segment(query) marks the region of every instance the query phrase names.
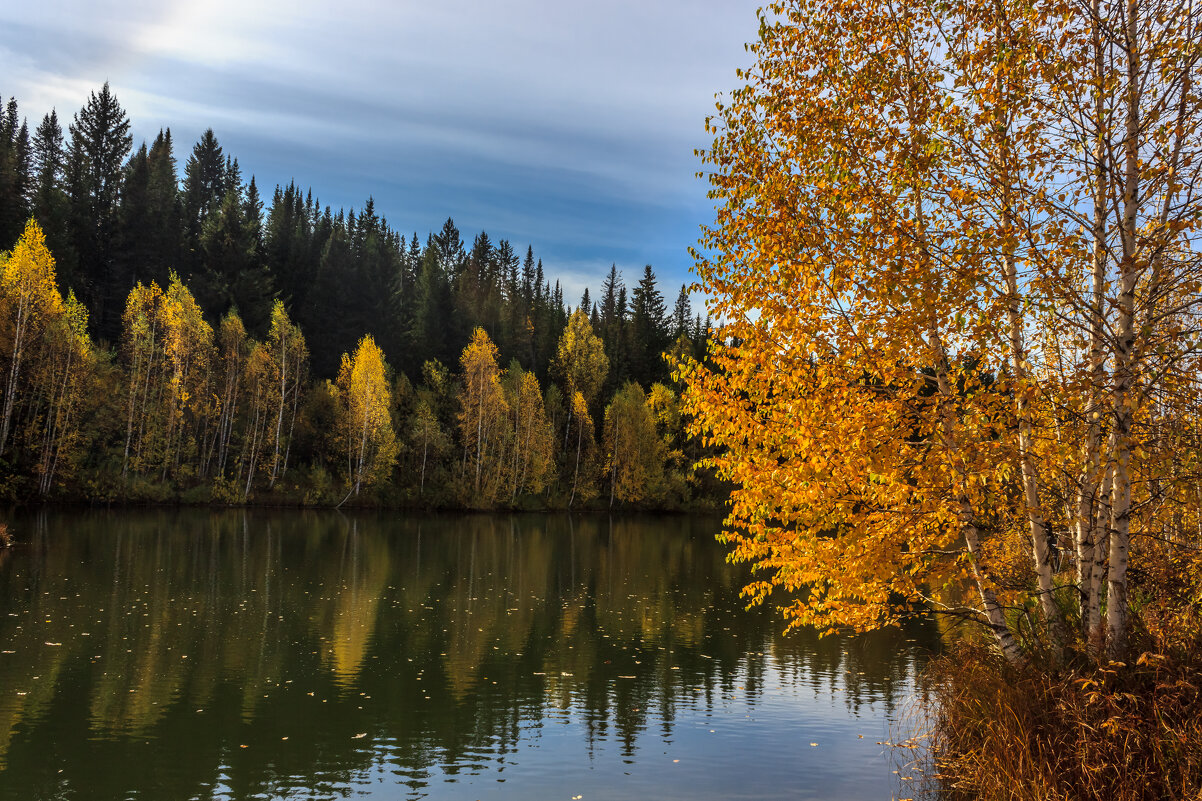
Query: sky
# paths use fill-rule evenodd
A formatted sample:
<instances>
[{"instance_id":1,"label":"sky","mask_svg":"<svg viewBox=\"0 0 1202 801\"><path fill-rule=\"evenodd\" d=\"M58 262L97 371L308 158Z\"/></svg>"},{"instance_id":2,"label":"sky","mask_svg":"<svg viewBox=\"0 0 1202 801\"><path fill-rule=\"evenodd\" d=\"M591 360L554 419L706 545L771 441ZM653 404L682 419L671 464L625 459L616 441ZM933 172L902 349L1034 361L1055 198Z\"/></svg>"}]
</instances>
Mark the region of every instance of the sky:
<instances>
[{"instance_id":1,"label":"sky","mask_svg":"<svg viewBox=\"0 0 1202 801\"><path fill-rule=\"evenodd\" d=\"M424 238L453 216L467 245L483 229L494 242L507 238L521 254L531 244L550 277L561 279L572 306L586 284L595 292L613 263L631 286L651 263L670 305L680 284L690 282L688 249L715 215L694 149L710 145L704 126L718 94L737 88L736 69L751 65L744 45L758 35L757 2L746 0L621 0L617 2L444 0L437 2L347 0L337 3L302 0L46 0L6 3L0 9L0 95L14 97L32 129L53 106L64 125L106 80L130 117L136 145L171 127L180 171L193 145L208 127L268 199L273 186L295 180L333 208L360 208L368 195L395 229Z\"/></svg>"}]
</instances>

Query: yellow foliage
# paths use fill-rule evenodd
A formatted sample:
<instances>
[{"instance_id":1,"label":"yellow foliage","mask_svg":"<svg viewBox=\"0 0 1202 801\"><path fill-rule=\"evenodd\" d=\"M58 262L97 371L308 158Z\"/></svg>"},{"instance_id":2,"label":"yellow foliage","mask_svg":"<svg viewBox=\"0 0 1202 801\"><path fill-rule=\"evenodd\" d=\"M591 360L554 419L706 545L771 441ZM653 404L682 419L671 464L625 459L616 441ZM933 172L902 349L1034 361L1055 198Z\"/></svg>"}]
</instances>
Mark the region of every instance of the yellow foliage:
<instances>
[{"instance_id":1,"label":"yellow foliage","mask_svg":"<svg viewBox=\"0 0 1202 801\"><path fill-rule=\"evenodd\" d=\"M586 401L592 402L604 381L609 367L608 358L604 352L603 344L593 331L586 312L578 309L570 317L558 344L554 367L558 375L564 380L568 394L580 392Z\"/></svg>"},{"instance_id":2,"label":"yellow foliage","mask_svg":"<svg viewBox=\"0 0 1202 801\"><path fill-rule=\"evenodd\" d=\"M478 505L489 505L496 501L500 493L507 485L508 472L511 467L506 458L512 427L509 420L509 406L500 383L500 369L497 364L497 349L483 328L477 327L460 360L464 378L464 387L460 398L459 425L465 452L468 475L473 484L474 502Z\"/></svg>"},{"instance_id":3,"label":"yellow foliage","mask_svg":"<svg viewBox=\"0 0 1202 801\"><path fill-rule=\"evenodd\" d=\"M666 450L665 444L657 435L655 422L649 400L635 382L628 382L617 393L605 411L604 436L606 456L606 470L610 480L610 505L615 499L626 502L636 502L656 493L662 480Z\"/></svg>"},{"instance_id":4,"label":"yellow foliage","mask_svg":"<svg viewBox=\"0 0 1202 801\"><path fill-rule=\"evenodd\" d=\"M398 450L390 414L391 398L391 383L388 376L389 371L383 354L369 334L360 340L353 357L344 354L337 383L342 403L342 430L348 467L348 481L352 493L358 494L362 487L385 479L392 470Z\"/></svg>"}]
</instances>

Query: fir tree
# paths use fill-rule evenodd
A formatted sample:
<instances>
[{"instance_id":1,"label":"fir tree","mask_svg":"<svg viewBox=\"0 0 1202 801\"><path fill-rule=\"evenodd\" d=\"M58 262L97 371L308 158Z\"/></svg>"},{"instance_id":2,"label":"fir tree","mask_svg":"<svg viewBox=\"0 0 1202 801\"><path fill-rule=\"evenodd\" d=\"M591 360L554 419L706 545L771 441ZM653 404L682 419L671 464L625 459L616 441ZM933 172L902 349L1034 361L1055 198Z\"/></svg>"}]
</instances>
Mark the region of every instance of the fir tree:
<instances>
[{"instance_id":1,"label":"fir tree","mask_svg":"<svg viewBox=\"0 0 1202 801\"><path fill-rule=\"evenodd\" d=\"M201 272L203 257L201 240L208 217L220 209L227 190L227 166L232 166L225 157L211 127L206 130L193 148L192 153L186 162L182 200L183 255L186 271L193 273Z\"/></svg>"},{"instance_id":2,"label":"fir tree","mask_svg":"<svg viewBox=\"0 0 1202 801\"><path fill-rule=\"evenodd\" d=\"M631 344L630 365L632 378L644 386L649 386L654 382L666 380L668 370L660 355L669 343L665 303L662 295L657 288L655 276L651 265L646 265L641 279L633 291L631 302Z\"/></svg>"},{"instance_id":3,"label":"fir tree","mask_svg":"<svg viewBox=\"0 0 1202 801\"><path fill-rule=\"evenodd\" d=\"M682 285L674 306L672 318L672 329L671 334L673 339L689 335L689 327L692 315L689 297L686 285Z\"/></svg>"},{"instance_id":4,"label":"fir tree","mask_svg":"<svg viewBox=\"0 0 1202 801\"><path fill-rule=\"evenodd\" d=\"M124 162L132 146L132 137L129 133L130 121L106 81L99 93L94 92L69 126L71 142L67 165L67 185L70 202L71 225L78 262L78 275L74 277L92 315L93 324L100 335L114 341L118 332L125 290L114 260L114 242L118 221L118 206Z\"/></svg>"},{"instance_id":5,"label":"fir tree","mask_svg":"<svg viewBox=\"0 0 1202 801\"><path fill-rule=\"evenodd\" d=\"M31 162L34 186L31 213L37 220L45 235L47 245L55 257L61 291L65 292L75 274L75 260L68 229L68 201L63 182L65 162L64 135L55 110L50 111L35 131L31 145Z\"/></svg>"},{"instance_id":6,"label":"fir tree","mask_svg":"<svg viewBox=\"0 0 1202 801\"><path fill-rule=\"evenodd\" d=\"M7 250L17 241L24 229L34 185L30 162L31 148L27 125L18 118L18 107L15 99L10 99L6 109L0 116L0 250Z\"/></svg>"}]
</instances>

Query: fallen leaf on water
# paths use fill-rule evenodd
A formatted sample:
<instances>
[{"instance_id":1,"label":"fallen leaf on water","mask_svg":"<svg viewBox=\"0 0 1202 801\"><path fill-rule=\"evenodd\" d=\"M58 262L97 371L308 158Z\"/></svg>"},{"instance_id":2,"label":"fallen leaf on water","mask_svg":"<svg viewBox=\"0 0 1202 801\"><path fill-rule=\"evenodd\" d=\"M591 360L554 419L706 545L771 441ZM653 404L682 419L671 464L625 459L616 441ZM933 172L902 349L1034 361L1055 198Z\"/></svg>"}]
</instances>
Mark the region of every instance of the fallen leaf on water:
<instances>
[{"instance_id":1,"label":"fallen leaf on water","mask_svg":"<svg viewBox=\"0 0 1202 801\"><path fill-rule=\"evenodd\" d=\"M813 747L817 747L818 745L818 743L816 742L812 742L809 744Z\"/></svg>"},{"instance_id":2,"label":"fallen leaf on water","mask_svg":"<svg viewBox=\"0 0 1202 801\"><path fill-rule=\"evenodd\" d=\"M352 736L352 739L358 739L366 737L366 733L359 733Z\"/></svg>"}]
</instances>

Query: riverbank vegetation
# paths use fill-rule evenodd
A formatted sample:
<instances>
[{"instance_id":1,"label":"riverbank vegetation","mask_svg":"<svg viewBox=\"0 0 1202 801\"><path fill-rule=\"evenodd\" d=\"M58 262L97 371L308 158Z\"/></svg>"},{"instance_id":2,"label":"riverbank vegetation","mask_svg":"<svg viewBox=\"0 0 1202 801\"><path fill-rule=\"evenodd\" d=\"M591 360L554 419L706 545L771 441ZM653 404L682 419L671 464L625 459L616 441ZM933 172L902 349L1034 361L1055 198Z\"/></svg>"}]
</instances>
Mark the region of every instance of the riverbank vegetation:
<instances>
[{"instance_id":1,"label":"riverbank vegetation","mask_svg":"<svg viewBox=\"0 0 1202 801\"><path fill-rule=\"evenodd\" d=\"M715 482L689 469L701 453L685 436L667 355L704 354L710 324L693 312L684 287L670 311L649 264L629 293L616 266L609 271L595 303L587 289L573 311L537 258L481 231L467 249L452 219L425 240L403 237L378 215L370 197L361 209L332 211L294 184L276 188L266 208L253 176L245 182L237 160L224 153L211 129L196 143L179 177L170 130L133 150L129 119L107 84L75 114L66 138L54 110L31 132L12 99L0 117L0 307L0 497L11 500L421 506L458 508L624 506L675 509L714 504L723 492Z\"/></svg>"},{"instance_id":2,"label":"riverbank vegetation","mask_svg":"<svg viewBox=\"0 0 1202 801\"><path fill-rule=\"evenodd\" d=\"M945 774L976 798L1117 797L1140 759L1155 757L1157 798L1196 793L1198 733L1191 723L1124 727L1128 717L1194 708L1201 599L1196 583L1202 527L1198 391L1202 263L1196 245L1202 202L1196 191L1202 168L1199 13L1190 4L1169 2L814 3L798 0L764 10L754 63L709 123L716 140L704 155L718 207L696 259L702 287L724 325L711 342L710 361L682 368L694 431L718 449L708 462L735 485L727 536L737 555L762 571L746 591L754 603L785 590L788 624L869 629L896 622L918 604L978 626L1000 656L951 664L939 688L949 724L941 727ZM1036 781L1020 764L1049 765L1053 782Z\"/></svg>"},{"instance_id":3,"label":"riverbank vegetation","mask_svg":"<svg viewBox=\"0 0 1202 801\"><path fill-rule=\"evenodd\" d=\"M604 345L583 309L571 313L550 366L553 379L544 391L537 375L515 358L505 370L498 365L499 350L483 327L476 327L454 373L435 359L424 362L418 385L392 370L371 334L363 335L352 352L343 354L336 380L311 378L308 342L279 299L273 303L264 339L251 337L236 309L227 310L214 330L189 288L173 273L166 288L138 283L128 295L116 352L95 344L88 332L88 312L72 294L60 296L52 259L38 223L31 220L14 249L0 257L0 320L8 334L0 449L8 458L5 489L11 498L66 498L110 502L137 501L242 504L253 502L313 505L424 505L474 508L582 506L604 504L674 509L697 503L700 485L691 476L676 391L660 382L648 393L628 379L607 404L600 394L610 372ZM604 437L599 443L592 409L604 409ZM683 335L677 346L692 347Z\"/></svg>"}]
</instances>

